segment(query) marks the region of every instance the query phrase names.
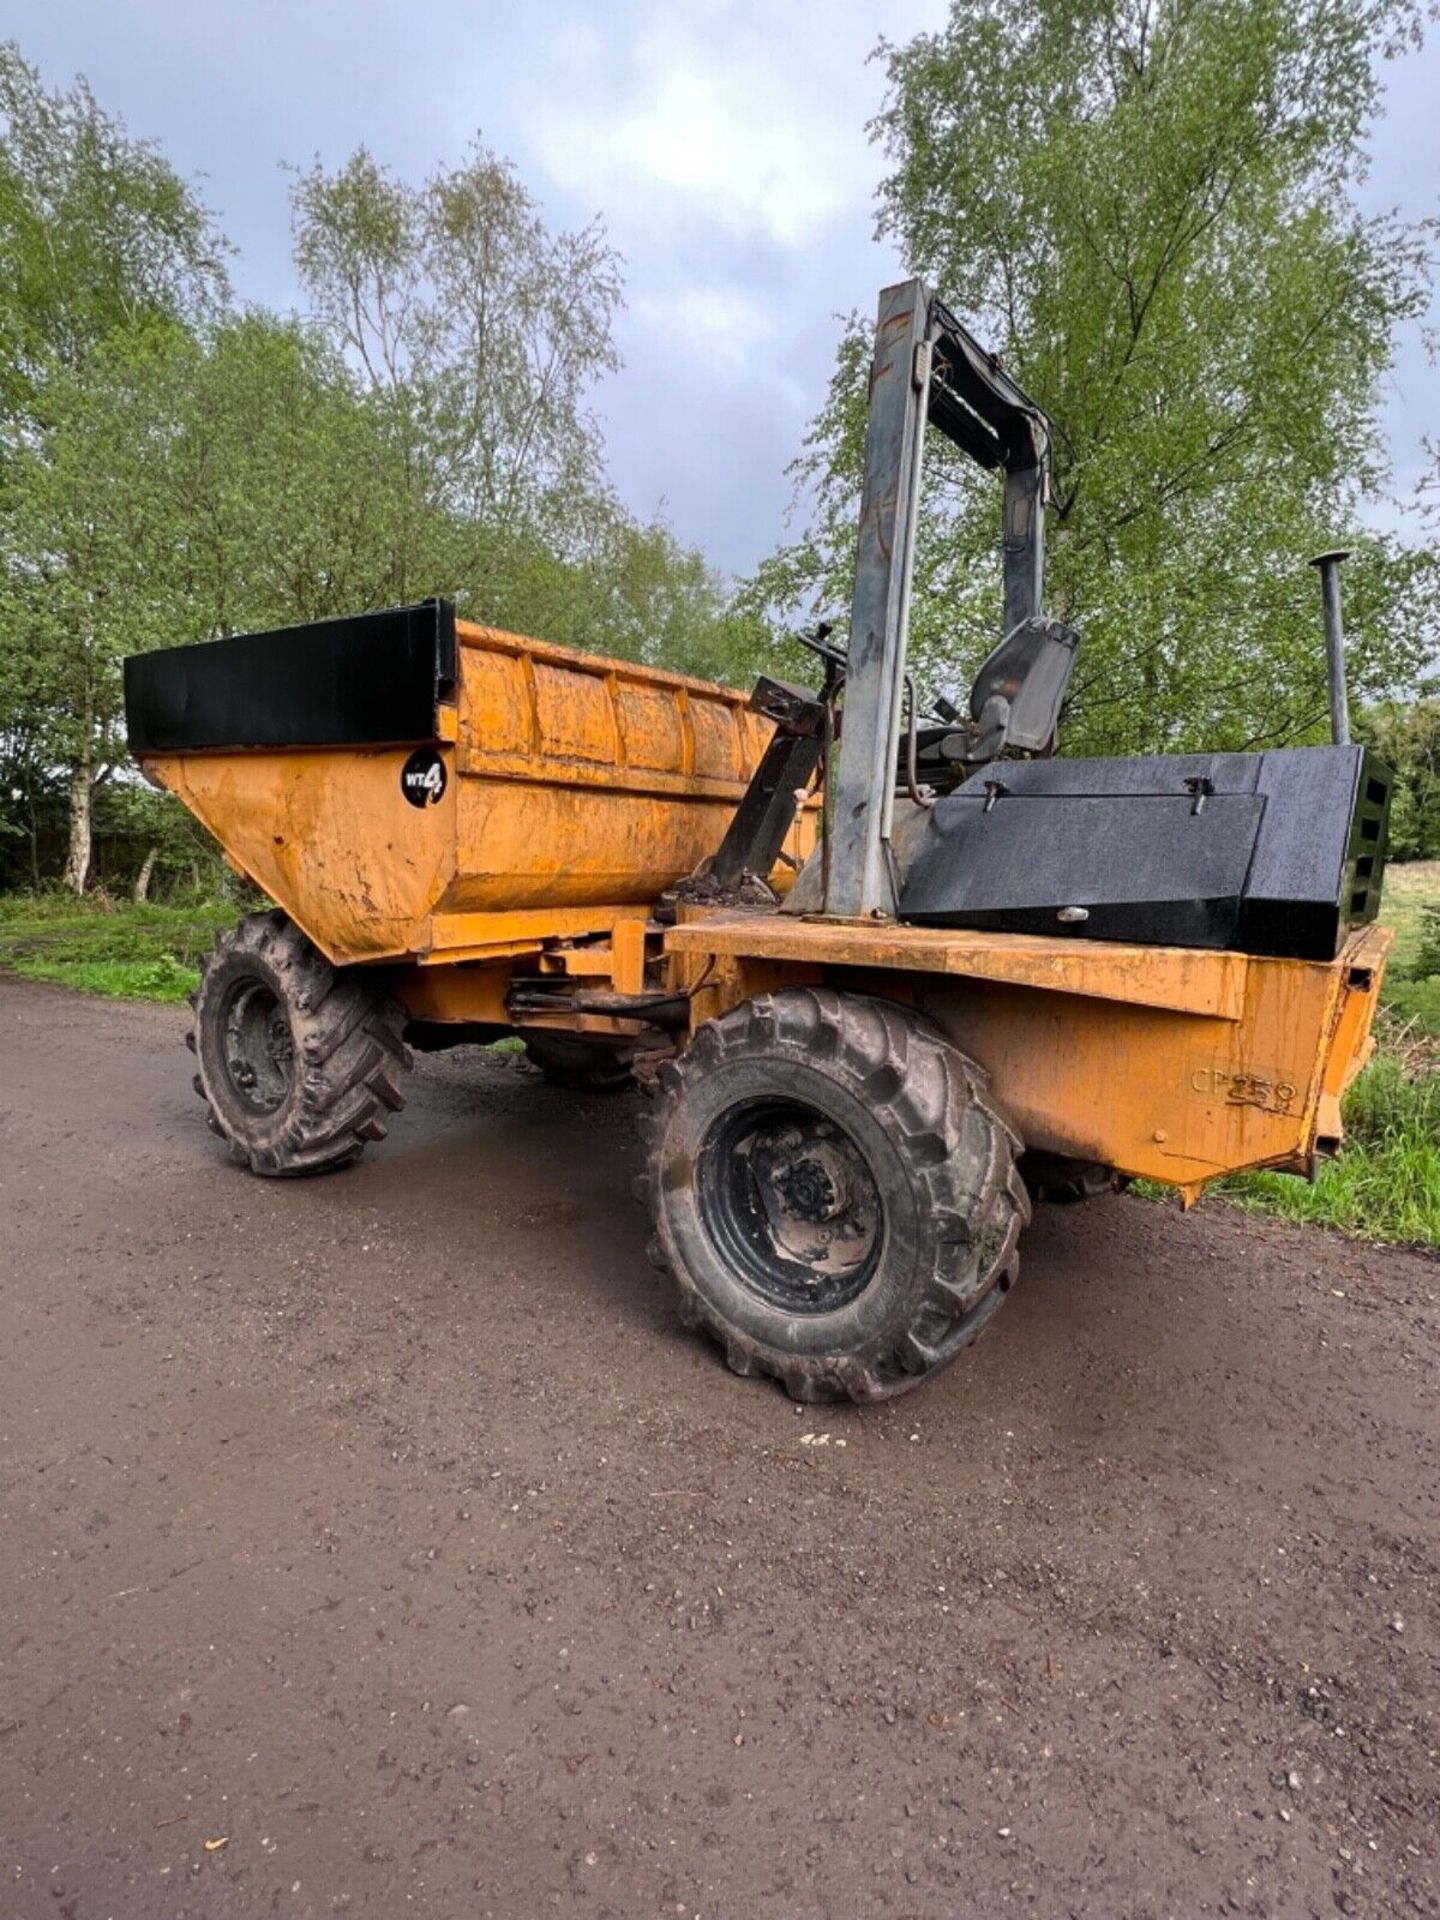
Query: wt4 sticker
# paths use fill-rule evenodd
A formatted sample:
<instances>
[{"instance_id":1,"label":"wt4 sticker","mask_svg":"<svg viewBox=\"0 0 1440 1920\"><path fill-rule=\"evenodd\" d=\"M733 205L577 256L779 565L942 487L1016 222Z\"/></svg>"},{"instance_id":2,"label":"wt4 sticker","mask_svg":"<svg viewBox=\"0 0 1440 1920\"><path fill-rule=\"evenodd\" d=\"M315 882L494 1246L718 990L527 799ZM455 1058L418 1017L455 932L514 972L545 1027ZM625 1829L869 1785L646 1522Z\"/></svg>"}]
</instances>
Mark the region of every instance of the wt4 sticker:
<instances>
[{"instance_id":1,"label":"wt4 sticker","mask_svg":"<svg viewBox=\"0 0 1440 1920\"><path fill-rule=\"evenodd\" d=\"M401 772L401 788L404 798L413 806L420 808L438 804L446 789L447 779L445 765L440 753L433 748L420 748L410 755Z\"/></svg>"}]
</instances>

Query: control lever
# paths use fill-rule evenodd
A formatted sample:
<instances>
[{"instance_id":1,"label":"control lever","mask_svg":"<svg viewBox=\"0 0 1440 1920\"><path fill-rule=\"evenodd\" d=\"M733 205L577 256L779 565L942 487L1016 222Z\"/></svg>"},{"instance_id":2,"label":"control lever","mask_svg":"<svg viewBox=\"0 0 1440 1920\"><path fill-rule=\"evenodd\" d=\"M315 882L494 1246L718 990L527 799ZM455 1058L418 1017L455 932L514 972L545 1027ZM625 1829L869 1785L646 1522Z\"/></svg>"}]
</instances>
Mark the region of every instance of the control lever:
<instances>
[{"instance_id":1,"label":"control lever","mask_svg":"<svg viewBox=\"0 0 1440 1920\"><path fill-rule=\"evenodd\" d=\"M848 669L848 657L842 649L829 643L829 637L834 630L832 622L821 621L811 633L797 632L793 637L802 645L817 655L825 663L826 675L822 697L827 697L838 688Z\"/></svg>"}]
</instances>

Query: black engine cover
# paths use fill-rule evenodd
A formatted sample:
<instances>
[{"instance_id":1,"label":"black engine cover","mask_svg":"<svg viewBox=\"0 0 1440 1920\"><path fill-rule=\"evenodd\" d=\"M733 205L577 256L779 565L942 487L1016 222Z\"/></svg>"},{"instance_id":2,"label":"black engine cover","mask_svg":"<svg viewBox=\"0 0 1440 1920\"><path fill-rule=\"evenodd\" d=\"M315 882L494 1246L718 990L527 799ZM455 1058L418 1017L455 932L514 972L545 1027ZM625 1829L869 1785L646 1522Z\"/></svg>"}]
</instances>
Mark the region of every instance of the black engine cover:
<instances>
[{"instance_id":1,"label":"black engine cover","mask_svg":"<svg viewBox=\"0 0 1440 1920\"><path fill-rule=\"evenodd\" d=\"M899 915L905 922L1330 959L1349 928L1373 919L1378 908L1392 775L1385 763L1362 747L1318 747L1243 754L1002 762L983 770L932 808L904 878Z\"/></svg>"}]
</instances>

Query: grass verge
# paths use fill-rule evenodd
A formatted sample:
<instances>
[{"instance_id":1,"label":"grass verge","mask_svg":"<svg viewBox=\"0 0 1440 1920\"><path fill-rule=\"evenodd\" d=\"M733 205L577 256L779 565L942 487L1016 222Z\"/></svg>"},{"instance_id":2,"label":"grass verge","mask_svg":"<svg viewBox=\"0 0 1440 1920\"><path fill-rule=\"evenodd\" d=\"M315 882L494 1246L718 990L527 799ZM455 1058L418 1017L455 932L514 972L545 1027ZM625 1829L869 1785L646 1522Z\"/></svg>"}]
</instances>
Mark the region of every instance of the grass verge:
<instances>
[{"instance_id":1,"label":"grass verge","mask_svg":"<svg viewBox=\"0 0 1440 1920\"><path fill-rule=\"evenodd\" d=\"M1385 875L1381 918L1395 933L1395 941L1382 992L1383 1003L1402 1021L1413 1021L1432 1036L1440 1036L1440 972L1417 972L1425 929L1424 909L1440 907L1440 861L1419 861L1389 867Z\"/></svg>"},{"instance_id":2,"label":"grass verge","mask_svg":"<svg viewBox=\"0 0 1440 1920\"><path fill-rule=\"evenodd\" d=\"M174 1003L182 1001L198 985L198 958L212 946L218 927L235 922L240 910L232 903L202 902L178 906L119 903L95 895L78 900L67 894L43 894L0 897L0 967L30 979L44 980L100 995Z\"/></svg>"}]
</instances>

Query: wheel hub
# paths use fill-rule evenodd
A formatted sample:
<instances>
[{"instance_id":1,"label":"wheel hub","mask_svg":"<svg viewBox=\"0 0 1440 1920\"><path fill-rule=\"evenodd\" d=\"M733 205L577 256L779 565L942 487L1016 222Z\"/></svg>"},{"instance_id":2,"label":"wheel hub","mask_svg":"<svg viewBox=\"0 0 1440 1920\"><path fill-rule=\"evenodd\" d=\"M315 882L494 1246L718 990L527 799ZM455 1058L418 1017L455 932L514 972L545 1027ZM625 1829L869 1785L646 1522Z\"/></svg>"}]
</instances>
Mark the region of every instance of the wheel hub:
<instances>
[{"instance_id":1,"label":"wheel hub","mask_svg":"<svg viewBox=\"0 0 1440 1920\"><path fill-rule=\"evenodd\" d=\"M785 1163L782 1156L770 1178L787 1209L799 1221L824 1223L844 1211L848 1201L848 1187L838 1156L823 1145Z\"/></svg>"},{"instance_id":2,"label":"wheel hub","mask_svg":"<svg viewBox=\"0 0 1440 1920\"><path fill-rule=\"evenodd\" d=\"M702 1208L748 1286L771 1303L802 1314L833 1311L857 1297L873 1275L882 1236L882 1214L875 1180L858 1146L833 1120L796 1102L756 1102L725 1115L702 1150L699 1189Z\"/></svg>"},{"instance_id":3,"label":"wheel hub","mask_svg":"<svg viewBox=\"0 0 1440 1920\"><path fill-rule=\"evenodd\" d=\"M261 1115L276 1112L289 1094L293 1078L294 1044L289 1018L281 1001L264 979L251 978L238 981L230 992L222 1021L224 1071L234 1093L244 1105Z\"/></svg>"}]
</instances>

